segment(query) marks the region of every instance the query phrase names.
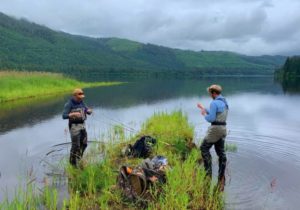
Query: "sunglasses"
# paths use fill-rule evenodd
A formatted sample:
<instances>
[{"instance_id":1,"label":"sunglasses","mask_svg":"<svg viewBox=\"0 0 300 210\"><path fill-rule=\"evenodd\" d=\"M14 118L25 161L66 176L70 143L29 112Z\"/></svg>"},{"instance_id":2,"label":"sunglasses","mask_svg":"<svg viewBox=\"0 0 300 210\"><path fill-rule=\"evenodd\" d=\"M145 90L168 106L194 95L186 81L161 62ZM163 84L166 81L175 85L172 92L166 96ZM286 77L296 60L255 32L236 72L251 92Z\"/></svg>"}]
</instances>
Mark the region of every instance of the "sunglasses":
<instances>
[{"instance_id":1,"label":"sunglasses","mask_svg":"<svg viewBox=\"0 0 300 210\"><path fill-rule=\"evenodd\" d=\"M80 93L76 94L78 95L84 95L84 93L82 92Z\"/></svg>"}]
</instances>

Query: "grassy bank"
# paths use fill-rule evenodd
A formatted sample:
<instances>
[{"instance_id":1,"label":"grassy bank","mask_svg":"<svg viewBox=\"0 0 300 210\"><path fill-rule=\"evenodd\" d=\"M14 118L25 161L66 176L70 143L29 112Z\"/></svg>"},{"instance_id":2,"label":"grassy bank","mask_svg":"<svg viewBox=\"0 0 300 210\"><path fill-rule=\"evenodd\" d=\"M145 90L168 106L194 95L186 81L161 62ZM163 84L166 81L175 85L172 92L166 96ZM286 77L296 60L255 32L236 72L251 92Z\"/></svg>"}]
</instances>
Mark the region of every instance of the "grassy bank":
<instances>
[{"instance_id":1,"label":"grassy bank","mask_svg":"<svg viewBox=\"0 0 300 210\"><path fill-rule=\"evenodd\" d=\"M68 179L69 197L58 204L59 199L57 189L53 186L49 185L45 187L41 196L37 200L33 195L32 188L29 188L29 193L24 192L21 196L11 202L6 201L0 204L0 208L9 209L38 209L43 206L47 209L68 209L72 210L83 209L163 209L206 209L215 210L224 208L224 199L223 194L218 191L214 190L214 186L210 186L206 180L204 171L201 162L199 149L195 148L193 144L194 130L193 126L189 124L187 117L180 111L169 113L156 113L144 123L141 130L137 135L127 139L124 134L124 130L118 126L114 127L108 136L103 140L109 140L109 144L102 144L92 149L89 153L85 155L83 162L85 166L84 169L75 169L69 166L65 168ZM151 135L157 139L158 145L154 153L159 155L163 155L167 157L170 167L167 171L167 184L159 185L152 187L150 193L151 200L139 200L135 202L130 202L123 197L120 191L116 186L116 178L118 174L118 170L121 165L126 165L135 166L142 162L142 159L130 159L121 156L121 151L125 146L142 135ZM103 158L97 157L95 150L104 154Z\"/></svg>"},{"instance_id":2,"label":"grassy bank","mask_svg":"<svg viewBox=\"0 0 300 210\"><path fill-rule=\"evenodd\" d=\"M47 73L37 72L28 72L6 71L0 71L0 103L2 102L15 100L25 98L37 97L51 95L70 91L77 87L83 88L99 86L106 86L120 84L115 82L101 82L91 83L81 82L77 80L63 76L62 74Z\"/></svg>"}]
</instances>

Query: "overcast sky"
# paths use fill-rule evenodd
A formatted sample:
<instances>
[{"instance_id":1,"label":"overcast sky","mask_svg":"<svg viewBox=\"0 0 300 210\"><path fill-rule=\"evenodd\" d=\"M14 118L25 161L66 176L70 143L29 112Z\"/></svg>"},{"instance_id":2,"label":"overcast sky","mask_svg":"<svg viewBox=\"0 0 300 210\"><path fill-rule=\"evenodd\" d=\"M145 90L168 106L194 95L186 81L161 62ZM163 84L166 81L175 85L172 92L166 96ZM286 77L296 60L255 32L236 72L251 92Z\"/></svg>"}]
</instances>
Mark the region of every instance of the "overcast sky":
<instances>
[{"instance_id":1,"label":"overcast sky","mask_svg":"<svg viewBox=\"0 0 300 210\"><path fill-rule=\"evenodd\" d=\"M25 18L31 21L48 26L53 29L75 34L97 37L120 37L147 43L152 43L176 48L198 50L221 50L232 51L251 55L272 54L282 54L287 55L300 54L300 0L0 0L0 11L6 14Z\"/></svg>"}]
</instances>

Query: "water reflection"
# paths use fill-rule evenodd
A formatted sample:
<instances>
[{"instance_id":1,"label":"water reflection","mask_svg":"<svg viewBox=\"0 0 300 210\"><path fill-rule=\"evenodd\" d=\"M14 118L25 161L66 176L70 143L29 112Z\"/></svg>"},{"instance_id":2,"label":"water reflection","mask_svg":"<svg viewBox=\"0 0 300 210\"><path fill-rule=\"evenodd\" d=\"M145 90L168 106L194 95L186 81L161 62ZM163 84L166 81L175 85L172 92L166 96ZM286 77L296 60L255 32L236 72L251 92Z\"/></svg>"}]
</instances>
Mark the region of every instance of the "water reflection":
<instances>
[{"instance_id":1,"label":"water reflection","mask_svg":"<svg viewBox=\"0 0 300 210\"><path fill-rule=\"evenodd\" d=\"M200 116L195 104L199 101L208 106L210 99L204 89L213 82L223 85L230 107L230 112L228 125L229 133L227 141L238 145L238 153L228 153L229 166L227 174L229 182L226 187L227 196L226 205L228 209L297 209L300 195L300 183L297 179L300 175L300 144L298 140L300 133L300 111L294 107L300 107L300 94L284 95L281 86L273 82L273 78L212 78L200 80L144 81L133 82L120 86L86 89L86 103L94 108L94 115L89 118L87 122L89 136L91 140L100 136L110 125L116 123L109 119L114 119L137 130L142 122L156 111L170 111L178 109L182 109L188 116L195 129L197 139L203 137L208 125ZM0 164L1 177L0 188L15 186L18 181L17 176L22 176L26 170L32 166L37 170L44 170L40 166L41 161L51 149L53 145L69 141L69 134L65 132L68 122L61 120L61 112L64 104L68 96L56 97L30 105L8 108L1 107ZM69 147L64 147L59 158L69 152ZM45 171L40 171L38 181L42 182ZM270 187L272 182L276 183L274 188ZM0 193L0 199L4 195ZM217 169L213 168L215 174Z\"/></svg>"},{"instance_id":2,"label":"water reflection","mask_svg":"<svg viewBox=\"0 0 300 210\"><path fill-rule=\"evenodd\" d=\"M284 92L287 93L294 93L292 94L299 93L300 91L300 76L296 77L295 77L288 80L284 80L280 82L282 86Z\"/></svg>"},{"instance_id":3,"label":"water reflection","mask_svg":"<svg viewBox=\"0 0 300 210\"><path fill-rule=\"evenodd\" d=\"M34 98L30 99L26 99L17 101L4 103L0 104L0 134L21 127L33 125L39 123L44 120L50 119L62 110L62 104L66 97L62 96L49 96L51 97Z\"/></svg>"},{"instance_id":4,"label":"water reflection","mask_svg":"<svg viewBox=\"0 0 300 210\"><path fill-rule=\"evenodd\" d=\"M132 82L123 85L110 87L99 87L85 90L86 96L86 103L90 106L95 108L98 107L121 108L128 107L144 103L154 103L158 101L163 100L181 97L185 97L198 96L206 93L206 88L212 83L218 83L224 86L226 95L242 92L256 92L277 93L281 93L281 89L279 84L275 85L272 78L207 78L199 80L144 80ZM49 119L62 111L64 104L69 97L68 94L64 96L58 96L25 100L0 104L0 134L18 128L29 125L33 125Z\"/></svg>"}]
</instances>

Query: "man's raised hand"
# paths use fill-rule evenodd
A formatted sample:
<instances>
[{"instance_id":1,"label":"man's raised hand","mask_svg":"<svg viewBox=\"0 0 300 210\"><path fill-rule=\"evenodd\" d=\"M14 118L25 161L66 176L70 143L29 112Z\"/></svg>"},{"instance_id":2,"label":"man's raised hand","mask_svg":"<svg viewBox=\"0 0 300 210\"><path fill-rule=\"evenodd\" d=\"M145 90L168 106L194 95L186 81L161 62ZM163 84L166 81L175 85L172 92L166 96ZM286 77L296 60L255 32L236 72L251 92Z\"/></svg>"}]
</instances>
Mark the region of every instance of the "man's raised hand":
<instances>
[{"instance_id":1,"label":"man's raised hand","mask_svg":"<svg viewBox=\"0 0 300 210\"><path fill-rule=\"evenodd\" d=\"M198 103L197 106L199 109L204 110L205 110L204 106L200 103Z\"/></svg>"}]
</instances>

